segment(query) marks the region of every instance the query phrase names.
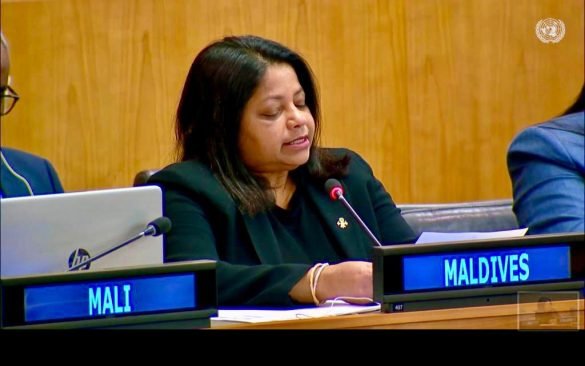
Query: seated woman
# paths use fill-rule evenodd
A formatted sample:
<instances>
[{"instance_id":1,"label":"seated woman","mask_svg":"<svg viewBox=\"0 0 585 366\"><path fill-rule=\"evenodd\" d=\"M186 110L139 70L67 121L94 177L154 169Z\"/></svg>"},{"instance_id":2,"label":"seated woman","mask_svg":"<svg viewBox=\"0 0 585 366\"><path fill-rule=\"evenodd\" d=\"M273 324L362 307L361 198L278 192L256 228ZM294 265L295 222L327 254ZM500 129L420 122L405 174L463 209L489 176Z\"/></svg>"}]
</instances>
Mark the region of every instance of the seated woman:
<instances>
[{"instance_id":1,"label":"seated woman","mask_svg":"<svg viewBox=\"0 0 585 366\"><path fill-rule=\"evenodd\" d=\"M161 186L165 194L165 213L174 224L165 241L165 261L204 259L218 260L217 277L219 305L255 305L288 306L305 303L316 303L340 297L352 302L371 301L373 290L371 255L372 242L339 202L331 200L324 188L326 179L335 178L341 182L347 198L378 239L385 244L414 242L417 238L380 182L375 178L370 167L357 153L344 149L327 149L319 147L320 116L318 95L310 67L300 55L276 42L254 36L226 37L209 45L197 55L187 77L177 112L176 130L181 161L167 167L151 177L149 182Z\"/></svg>"},{"instance_id":2,"label":"seated woman","mask_svg":"<svg viewBox=\"0 0 585 366\"><path fill-rule=\"evenodd\" d=\"M509 173L513 184L514 210L520 225L529 229L528 234L573 232L585 232L585 149L584 88L576 102L561 117L529 127L518 134L514 139L509 148L507 159Z\"/></svg>"}]
</instances>

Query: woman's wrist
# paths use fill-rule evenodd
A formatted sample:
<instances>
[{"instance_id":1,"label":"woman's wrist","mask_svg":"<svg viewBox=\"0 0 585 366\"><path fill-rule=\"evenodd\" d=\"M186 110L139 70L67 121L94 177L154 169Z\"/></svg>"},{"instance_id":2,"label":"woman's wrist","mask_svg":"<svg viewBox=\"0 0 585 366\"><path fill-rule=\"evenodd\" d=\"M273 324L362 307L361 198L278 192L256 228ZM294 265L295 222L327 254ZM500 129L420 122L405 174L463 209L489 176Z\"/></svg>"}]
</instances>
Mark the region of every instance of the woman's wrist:
<instances>
[{"instance_id":1,"label":"woman's wrist","mask_svg":"<svg viewBox=\"0 0 585 366\"><path fill-rule=\"evenodd\" d=\"M326 300L326 296L319 296L319 294L324 295L322 290L318 295L318 291L320 280L322 275L325 270L329 265L328 263L316 263L309 271L309 286L313 302L317 307L322 301Z\"/></svg>"}]
</instances>

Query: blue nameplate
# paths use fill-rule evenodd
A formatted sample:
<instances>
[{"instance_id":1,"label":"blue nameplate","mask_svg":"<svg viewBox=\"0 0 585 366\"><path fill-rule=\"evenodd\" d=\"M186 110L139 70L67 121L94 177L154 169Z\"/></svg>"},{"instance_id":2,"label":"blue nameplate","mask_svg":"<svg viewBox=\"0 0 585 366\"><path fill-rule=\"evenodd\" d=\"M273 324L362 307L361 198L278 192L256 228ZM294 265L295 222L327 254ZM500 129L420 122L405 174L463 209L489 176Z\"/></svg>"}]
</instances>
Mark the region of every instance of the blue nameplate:
<instances>
[{"instance_id":1,"label":"blue nameplate","mask_svg":"<svg viewBox=\"0 0 585 366\"><path fill-rule=\"evenodd\" d=\"M0 280L2 295L2 316L0 326L5 327L52 327L63 328L102 327L143 324L159 324L163 322L177 324L181 321L206 318L199 324L208 325L210 316L217 313L216 266L215 261L191 261L149 266L140 266L89 271L83 271L4 278Z\"/></svg>"},{"instance_id":2,"label":"blue nameplate","mask_svg":"<svg viewBox=\"0 0 585 366\"><path fill-rule=\"evenodd\" d=\"M565 245L556 247L524 248L518 248L491 250L487 251L457 252L429 255L412 255L403 257L403 287L404 291L460 288L493 285L528 283L541 281L562 280L569 279L571 274L570 258L570 247Z\"/></svg>"},{"instance_id":3,"label":"blue nameplate","mask_svg":"<svg viewBox=\"0 0 585 366\"><path fill-rule=\"evenodd\" d=\"M24 319L26 323L44 321L87 319L111 316L122 316L196 309L196 274L167 274L145 276L138 278L131 277L105 281L86 281L68 284L44 285L34 285L24 287Z\"/></svg>"},{"instance_id":4,"label":"blue nameplate","mask_svg":"<svg viewBox=\"0 0 585 366\"><path fill-rule=\"evenodd\" d=\"M517 301L518 292L541 291L574 291L582 293L585 286L585 234L580 233L558 234L536 235L514 238L473 240L457 242L373 247L374 300L381 303L383 311L401 311L511 303Z\"/></svg>"}]
</instances>

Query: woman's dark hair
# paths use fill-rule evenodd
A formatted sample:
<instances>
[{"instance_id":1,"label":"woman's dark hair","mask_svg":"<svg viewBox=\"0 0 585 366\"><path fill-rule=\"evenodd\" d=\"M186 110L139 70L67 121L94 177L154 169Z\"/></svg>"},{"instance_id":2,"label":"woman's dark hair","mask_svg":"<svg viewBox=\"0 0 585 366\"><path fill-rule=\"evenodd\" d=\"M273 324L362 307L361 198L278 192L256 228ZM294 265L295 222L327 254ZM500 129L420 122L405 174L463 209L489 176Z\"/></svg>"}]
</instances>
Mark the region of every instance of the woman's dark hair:
<instances>
[{"instance_id":1,"label":"woman's dark hair","mask_svg":"<svg viewBox=\"0 0 585 366\"><path fill-rule=\"evenodd\" d=\"M573 105L568 108L562 115L565 115L580 112L585 110L585 84L583 84L581 91L579 95Z\"/></svg>"},{"instance_id":2,"label":"woman's dark hair","mask_svg":"<svg viewBox=\"0 0 585 366\"><path fill-rule=\"evenodd\" d=\"M305 102L315 120L315 133L306 169L312 178L323 181L332 176L340 176L344 174L349 160L348 156L334 157L318 147L320 136L320 112L317 88L309 65L299 54L276 42L255 36L231 36L210 44L198 54L192 64L186 80L177 111L176 131L178 154L181 161L196 160L209 166L221 183L237 203L241 211L252 215L274 206L274 198L265 180L250 173L239 156L238 141L243 110L270 65L279 64L288 64L293 68L305 93Z\"/></svg>"}]
</instances>

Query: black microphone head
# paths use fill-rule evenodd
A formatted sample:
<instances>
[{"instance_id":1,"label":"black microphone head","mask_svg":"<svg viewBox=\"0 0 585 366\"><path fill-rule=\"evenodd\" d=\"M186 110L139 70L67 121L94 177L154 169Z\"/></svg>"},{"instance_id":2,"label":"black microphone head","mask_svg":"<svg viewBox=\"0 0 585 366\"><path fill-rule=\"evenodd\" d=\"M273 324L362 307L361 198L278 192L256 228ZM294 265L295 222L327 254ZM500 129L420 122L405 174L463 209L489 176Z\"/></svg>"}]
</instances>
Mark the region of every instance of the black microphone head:
<instances>
[{"instance_id":1,"label":"black microphone head","mask_svg":"<svg viewBox=\"0 0 585 366\"><path fill-rule=\"evenodd\" d=\"M158 236L165 233L169 232L172 226L172 223L170 219L166 217L162 216L157 218L149 223L148 222L147 228L151 228L154 230L151 235L154 236Z\"/></svg>"},{"instance_id":2,"label":"black microphone head","mask_svg":"<svg viewBox=\"0 0 585 366\"><path fill-rule=\"evenodd\" d=\"M337 200L344 192L343 193L343 188L341 184L338 180L331 178L325 182L325 189L328 194L332 200Z\"/></svg>"}]
</instances>

